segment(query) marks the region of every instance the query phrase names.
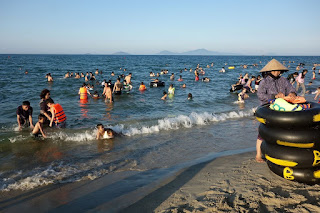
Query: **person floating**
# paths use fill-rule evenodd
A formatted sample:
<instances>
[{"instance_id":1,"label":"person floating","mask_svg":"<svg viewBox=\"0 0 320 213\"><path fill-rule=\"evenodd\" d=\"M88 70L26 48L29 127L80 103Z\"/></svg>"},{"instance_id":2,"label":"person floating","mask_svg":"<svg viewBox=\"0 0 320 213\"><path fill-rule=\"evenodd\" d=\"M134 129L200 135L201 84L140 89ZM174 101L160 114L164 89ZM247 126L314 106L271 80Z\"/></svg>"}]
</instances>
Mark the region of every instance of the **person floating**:
<instances>
[{"instance_id":1,"label":"person floating","mask_svg":"<svg viewBox=\"0 0 320 213\"><path fill-rule=\"evenodd\" d=\"M115 137L115 136L119 134L117 133L111 129L109 128L103 128L105 127L101 124L98 124L97 127L96 139L98 140L101 139L111 139Z\"/></svg>"}]
</instances>

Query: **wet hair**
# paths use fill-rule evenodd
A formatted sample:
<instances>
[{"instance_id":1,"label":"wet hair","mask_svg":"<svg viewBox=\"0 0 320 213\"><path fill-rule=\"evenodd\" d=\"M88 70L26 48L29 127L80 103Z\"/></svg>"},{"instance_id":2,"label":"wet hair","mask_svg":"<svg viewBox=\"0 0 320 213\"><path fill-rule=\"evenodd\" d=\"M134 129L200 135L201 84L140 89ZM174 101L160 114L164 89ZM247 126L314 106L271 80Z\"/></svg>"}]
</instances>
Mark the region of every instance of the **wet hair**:
<instances>
[{"instance_id":1,"label":"wet hair","mask_svg":"<svg viewBox=\"0 0 320 213\"><path fill-rule=\"evenodd\" d=\"M192 98L192 94L190 92L188 95L188 98Z\"/></svg>"},{"instance_id":2,"label":"wet hair","mask_svg":"<svg viewBox=\"0 0 320 213\"><path fill-rule=\"evenodd\" d=\"M120 81L120 78L118 76L117 80Z\"/></svg>"},{"instance_id":3,"label":"wet hair","mask_svg":"<svg viewBox=\"0 0 320 213\"><path fill-rule=\"evenodd\" d=\"M104 128L103 124L100 123L99 125L98 123L96 127L99 128L101 127Z\"/></svg>"},{"instance_id":4,"label":"wet hair","mask_svg":"<svg viewBox=\"0 0 320 213\"><path fill-rule=\"evenodd\" d=\"M47 104L54 104L54 101L52 99L48 99L47 102Z\"/></svg>"},{"instance_id":5,"label":"wet hair","mask_svg":"<svg viewBox=\"0 0 320 213\"><path fill-rule=\"evenodd\" d=\"M83 83L82 87L84 87L88 84L85 83Z\"/></svg>"},{"instance_id":6,"label":"wet hair","mask_svg":"<svg viewBox=\"0 0 320 213\"><path fill-rule=\"evenodd\" d=\"M41 99L44 99L47 94L51 92L47 89L45 89L41 91L40 96Z\"/></svg>"},{"instance_id":7,"label":"wet hair","mask_svg":"<svg viewBox=\"0 0 320 213\"><path fill-rule=\"evenodd\" d=\"M30 102L28 101L24 101L23 100L22 105L29 106L30 106Z\"/></svg>"},{"instance_id":8,"label":"wet hair","mask_svg":"<svg viewBox=\"0 0 320 213\"><path fill-rule=\"evenodd\" d=\"M46 118L45 115L41 114L38 115L38 120L45 119Z\"/></svg>"},{"instance_id":9,"label":"wet hair","mask_svg":"<svg viewBox=\"0 0 320 213\"><path fill-rule=\"evenodd\" d=\"M298 72L294 72L293 75L298 75Z\"/></svg>"},{"instance_id":10,"label":"wet hair","mask_svg":"<svg viewBox=\"0 0 320 213\"><path fill-rule=\"evenodd\" d=\"M164 91L163 94L164 95L166 95L168 93Z\"/></svg>"}]
</instances>

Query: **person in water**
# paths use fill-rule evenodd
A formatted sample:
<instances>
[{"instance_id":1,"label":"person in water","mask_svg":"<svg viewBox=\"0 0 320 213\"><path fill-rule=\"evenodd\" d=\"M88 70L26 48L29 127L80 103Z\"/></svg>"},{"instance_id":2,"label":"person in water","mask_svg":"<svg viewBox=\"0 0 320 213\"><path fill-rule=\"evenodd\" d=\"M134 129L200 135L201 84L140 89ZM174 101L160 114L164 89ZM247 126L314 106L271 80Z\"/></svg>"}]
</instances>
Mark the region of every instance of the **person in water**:
<instances>
[{"instance_id":1,"label":"person in water","mask_svg":"<svg viewBox=\"0 0 320 213\"><path fill-rule=\"evenodd\" d=\"M170 77L170 80L173 81L175 77L173 72Z\"/></svg>"},{"instance_id":2,"label":"person in water","mask_svg":"<svg viewBox=\"0 0 320 213\"><path fill-rule=\"evenodd\" d=\"M117 82L115 84L113 88L113 93L116 95L121 95L121 90L122 92L123 85L120 81L120 78L117 78Z\"/></svg>"},{"instance_id":3,"label":"person in water","mask_svg":"<svg viewBox=\"0 0 320 213\"><path fill-rule=\"evenodd\" d=\"M192 100L193 97L191 93L189 93L188 96L188 100Z\"/></svg>"},{"instance_id":4,"label":"person in water","mask_svg":"<svg viewBox=\"0 0 320 213\"><path fill-rule=\"evenodd\" d=\"M248 91L246 90L248 89L244 88L242 90L238 95L238 101L241 102L245 102L243 101L249 97L246 93Z\"/></svg>"},{"instance_id":5,"label":"person in water","mask_svg":"<svg viewBox=\"0 0 320 213\"><path fill-rule=\"evenodd\" d=\"M101 139L111 139L115 137L115 136L119 134L117 133L111 129L109 128L103 128L105 127L101 124L98 124L97 127L96 139L98 140Z\"/></svg>"},{"instance_id":6,"label":"person in water","mask_svg":"<svg viewBox=\"0 0 320 213\"><path fill-rule=\"evenodd\" d=\"M100 97L98 93L98 91L95 91L93 95L92 94L92 98L97 99L101 98Z\"/></svg>"},{"instance_id":7,"label":"person in water","mask_svg":"<svg viewBox=\"0 0 320 213\"><path fill-rule=\"evenodd\" d=\"M32 132L32 135L36 137L39 137L40 135L41 134L43 138L46 138L46 136L43 130L43 124L45 121L46 117L44 115L40 114L38 117L38 121L35 126Z\"/></svg>"},{"instance_id":8,"label":"person in water","mask_svg":"<svg viewBox=\"0 0 320 213\"><path fill-rule=\"evenodd\" d=\"M80 96L80 100L87 100L88 98L88 94L91 95L88 89L87 90L87 86L86 83L83 83L82 88L81 86L78 92L78 93Z\"/></svg>"},{"instance_id":9,"label":"person in water","mask_svg":"<svg viewBox=\"0 0 320 213\"><path fill-rule=\"evenodd\" d=\"M45 125L48 126L50 122L51 118L51 116L52 116L50 111L47 105L47 101L50 100L52 100L50 96L50 91L47 89L45 89L41 91L40 96L41 100L39 106L40 104L40 114L44 115L46 117L45 121Z\"/></svg>"},{"instance_id":10,"label":"person in water","mask_svg":"<svg viewBox=\"0 0 320 213\"><path fill-rule=\"evenodd\" d=\"M47 103L47 105L50 109L51 114L52 114L49 126L52 127L53 123L55 123L56 127L61 128L65 128L66 126L66 116L63 109L61 105L57 103L58 104L54 104L53 100L48 100Z\"/></svg>"},{"instance_id":11,"label":"person in water","mask_svg":"<svg viewBox=\"0 0 320 213\"><path fill-rule=\"evenodd\" d=\"M279 98L283 98L288 95L292 101L296 98L296 92L294 88L286 78L281 76L280 74L289 70L276 59L273 59L264 67L260 71L265 78L260 82L257 94L258 98L260 101L261 105L268 103L272 99ZM258 134L258 138L256 144L256 162L264 162L261 155L261 144L263 140Z\"/></svg>"},{"instance_id":12,"label":"person in water","mask_svg":"<svg viewBox=\"0 0 320 213\"><path fill-rule=\"evenodd\" d=\"M111 88L111 83L109 82L105 84L104 90L102 95L105 95L105 101L108 102L108 100L111 104L113 101L113 100Z\"/></svg>"},{"instance_id":13,"label":"person in water","mask_svg":"<svg viewBox=\"0 0 320 213\"><path fill-rule=\"evenodd\" d=\"M175 87L174 89L173 84L170 84L169 88L168 89L168 94L173 95L175 94Z\"/></svg>"},{"instance_id":14,"label":"person in water","mask_svg":"<svg viewBox=\"0 0 320 213\"><path fill-rule=\"evenodd\" d=\"M53 76L52 78L51 73L48 73L47 76L47 81L49 82L53 82Z\"/></svg>"},{"instance_id":15,"label":"person in water","mask_svg":"<svg viewBox=\"0 0 320 213\"><path fill-rule=\"evenodd\" d=\"M161 99L162 100L166 100L167 96L167 94L164 90L163 95Z\"/></svg>"},{"instance_id":16,"label":"person in water","mask_svg":"<svg viewBox=\"0 0 320 213\"><path fill-rule=\"evenodd\" d=\"M139 90L142 91L146 90L146 87L142 81L139 87Z\"/></svg>"},{"instance_id":17,"label":"person in water","mask_svg":"<svg viewBox=\"0 0 320 213\"><path fill-rule=\"evenodd\" d=\"M304 83L305 75L307 74L308 70L304 69L303 72L298 75L299 76L295 79L297 83L296 90L297 94L298 93L300 86L302 89L301 97L302 95L304 98L306 91L305 85Z\"/></svg>"},{"instance_id":18,"label":"person in water","mask_svg":"<svg viewBox=\"0 0 320 213\"><path fill-rule=\"evenodd\" d=\"M18 125L20 130L25 126L30 126L31 129L35 128L34 127L32 119L33 108L30 106L30 102L28 101L23 101L22 105L19 106L16 111Z\"/></svg>"},{"instance_id":19,"label":"person in water","mask_svg":"<svg viewBox=\"0 0 320 213\"><path fill-rule=\"evenodd\" d=\"M125 80L127 84L132 84L131 80L132 74L133 73L129 73L125 78L124 80Z\"/></svg>"}]
</instances>

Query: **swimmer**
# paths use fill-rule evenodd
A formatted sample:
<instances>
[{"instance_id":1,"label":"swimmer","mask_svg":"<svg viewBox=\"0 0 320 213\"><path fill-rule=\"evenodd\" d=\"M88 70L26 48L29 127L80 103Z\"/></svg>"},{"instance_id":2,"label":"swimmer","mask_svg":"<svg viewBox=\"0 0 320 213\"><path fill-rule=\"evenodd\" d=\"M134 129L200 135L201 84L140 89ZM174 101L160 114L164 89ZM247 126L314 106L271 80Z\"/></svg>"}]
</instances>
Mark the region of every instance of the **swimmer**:
<instances>
[{"instance_id":1,"label":"swimmer","mask_svg":"<svg viewBox=\"0 0 320 213\"><path fill-rule=\"evenodd\" d=\"M161 100L166 100L167 96L167 94L164 90L163 94L163 98L162 96Z\"/></svg>"},{"instance_id":2,"label":"swimmer","mask_svg":"<svg viewBox=\"0 0 320 213\"><path fill-rule=\"evenodd\" d=\"M111 76L114 76L115 75L113 71L111 72Z\"/></svg>"},{"instance_id":3,"label":"swimmer","mask_svg":"<svg viewBox=\"0 0 320 213\"><path fill-rule=\"evenodd\" d=\"M25 74L28 74L28 70L27 71L26 69ZM320 70L319 71L320 73Z\"/></svg>"},{"instance_id":4,"label":"swimmer","mask_svg":"<svg viewBox=\"0 0 320 213\"><path fill-rule=\"evenodd\" d=\"M173 95L175 94L175 87L174 89L173 84L171 84L168 89L168 94Z\"/></svg>"},{"instance_id":5,"label":"swimmer","mask_svg":"<svg viewBox=\"0 0 320 213\"><path fill-rule=\"evenodd\" d=\"M100 97L98 93L98 91L95 91L93 95L92 94L92 98L97 99L101 98Z\"/></svg>"},{"instance_id":6,"label":"swimmer","mask_svg":"<svg viewBox=\"0 0 320 213\"><path fill-rule=\"evenodd\" d=\"M32 132L32 135L36 137L39 137L41 133L41 135L44 137L42 138L46 138L46 136L43 130L43 124L45 120L46 117L44 115L40 114L38 117L38 121L35 126Z\"/></svg>"},{"instance_id":7,"label":"swimmer","mask_svg":"<svg viewBox=\"0 0 320 213\"><path fill-rule=\"evenodd\" d=\"M316 75L314 70L312 73L312 80L315 80L316 79Z\"/></svg>"},{"instance_id":8,"label":"swimmer","mask_svg":"<svg viewBox=\"0 0 320 213\"><path fill-rule=\"evenodd\" d=\"M186 84L184 84L180 87L182 88L186 88Z\"/></svg>"},{"instance_id":9,"label":"swimmer","mask_svg":"<svg viewBox=\"0 0 320 213\"><path fill-rule=\"evenodd\" d=\"M317 99L320 94L320 87L318 87L315 93L316 93L315 98L314 96L314 100L318 100ZM318 103L320 103L320 99L319 98Z\"/></svg>"},{"instance_id":10,"label":"swimmer","mask_svg":"<svg viewBox=\"0 0 320 213\"><path fill-rule=\"evenodd\" d=\"M132 73L130 73L125 77L124 81L125 80L127 84L131 84L132 82L131 81Z\"/></svg>"},{"instance_id":11,"label":"swimmer","mask_svg":"<svg viewBox=\"0 0 320 213\"><path fill-rule=\"evenodd\" d=\"M192 100L193 97L191 93L189 93L188 96L187 100L188 98L188 100Z\"/></svg>"},{"instance_id":12,"label":"swimmer","mask_svg":"<svg viewBox=\"0 0 320 213\"><path fill-rule=\"evenodd\" d=\"M99 70L97 69L96 68L95 74L98 75L99 74Z\"/></svg>"},{"instance_id":13,"label":"swimmer","mask_svg":"<svg viewBox=\"0 0 320 213\"><path fill-rule=\"evenodd\" d=\"M47 77L47 81L49 82L53 82L53 77L52 79L51 73L48 73L46 77Z\"/></svg>"},{"instance_id":14,"label":"swimmer","mask_svg":"<svg viewBox=\"0 0 320 213\"><path fill-rule=\"evenodd\" d=\"M210 78L206 77L201 80L204 82L210 82Z\"/></svg>"},{"instance_id":15,"label":"swimmer","mask_svg":"<svg viewBox=\"0 0 320 213\"><path fill-rule=\"evenodd\" d=\"M246 94L247 90L248 89L244 88L242 90L238 95L238 101L240 102L244 102L245 98L246 99L250 97Z\"/></svg>"},{"instance_id":16,"label":"swimmer","mask_svg":"<svg viewBox=\"0 0 320 213\"><path fill-rule=\"evenodd\" d=\"M222 68L219 72L225 73L223 72L225 72L225 68L223 66Z\"/></svg>"},{"instance_id":17,"label":"swimmer","mask_svg":"<svg viewBox=\"0 0 320 213\"><path fill-rule=\"evenodd\" d=\"M183 81L181 74L178 80L179 81Z\"/></svg>"},{"instance_id":18,"label":"swimmer","mask_svg":"<svg viewBox=\"0 0 320 213\"><path fill-rule=\"evenodd\" d=\"M139 87L139 90L142 91L146 90L146 87L142 81Z\"/></svg>"},{"instance_id":19,"label":"swimmer","mask_svg":"<svg viewBox=\"0 0 320 213\"><path fill-rule=\"evenodd\" d=\"M149 76L151 77L155 77L155 74L152 72L151 71Z\"/></svg>"},{"instance_id":20,"label":"swimmer","mask_svg":"<svg viewBox=\"0 0 320 213\"><path fill-rule=\"evenodd\" d=\"M65 128L66 126L66 119L67 119L63 109L61 105L57 103L56 105L52 99L50 99L47 101L47 105L49 108L52 116L50 122L49 126L52 127L52 124L55 123L55 126L59 128Z\"/></svg>"},{"instance_id":21,"label":"swimmer","mask_svg":"<svg viewBox=\"0 0 320 213\"><path fill-rule=\"evenodd\" d=\"M108 102L108 100L111 104L113 101L113 100L111 88L111 82L109 82L105 84L104 90L102 95L105 95L105 101Z\"/></svg>"},{"instance_id":22,"label":"swimmer","mask_svg":"<svg viewBox=\"0 0 320 213\"><path fill-rule=\"evenodd\" d=\"M117 81L114 86L113 89L112 93L114 93L116 95L121 95L121 92L123 88L123 84L120 82L120 78L117 78Z\"/></svg>"},{"instance_id":23,"label":"swimmer","mask_svg":"<svg viewBox=\"0 0 320 213\"><path fill-rule=\"evenodd\" d=\"M171 79L173 81L175 77L173 72L170 77L170 81Z\"/></svg>"},{"instance_id":24,"label":"swimmer","mask_svg":"<svg viewBox=\"0 0 320 213\"><path fill-rule=\"evenodd\" d=\"M105 127L101 124L98 124L97 127L96 139L98 140L101 139L111 139L115 137L117 135L118 135L116 132L109 128L103 128Z\"/></svg>"},{"instance_id":25,"label":"swimmer","mask_svg":"<svg viewBox=\"0 0 320 213\"><path fill-rule=\"evenodd\" d=\"M30 102L28 101L24 101L21 106L18 107L16 112L18 125L19 126L19 130L21 130L23 126L25 126L29 125L32 130L34 128L32 120L32 115L33 109L30 105ZM29 120L29 124L28 122Z\"/></svg>"}]
</instances>

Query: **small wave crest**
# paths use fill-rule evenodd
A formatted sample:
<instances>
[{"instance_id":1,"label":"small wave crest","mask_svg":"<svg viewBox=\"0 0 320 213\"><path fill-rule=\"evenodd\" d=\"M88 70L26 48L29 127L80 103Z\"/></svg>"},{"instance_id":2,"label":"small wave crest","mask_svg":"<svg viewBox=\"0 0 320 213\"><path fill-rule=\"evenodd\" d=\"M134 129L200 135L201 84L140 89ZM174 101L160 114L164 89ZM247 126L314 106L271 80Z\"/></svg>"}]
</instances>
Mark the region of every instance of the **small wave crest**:
<instances>
[{"instance_id":1,"label":"small wave crest","mask_svg":"<svg viewBox=\"0 0 320 213\"><path fill-rule=\"evenodd\" d=\"M129 136L154 133L158 132L162 130L174 130L178 129L182 127L186 128L190 128L196 125L206 125L212 122L218 122L227 120L240 118L252 116L255 109L254 108L247 111L243 111L235 112L235 111L217 114L205 112L203 113L199 113L193 112L189 115L180 115L176 117L170 118L166 118L158 120L158 124L150 126L143 126L139 128L137 127L133 127L126 129L122 126L116 126L110 128L115 128L115 131L121 131L123 135Z\"/></svg>"}]
</instances>

